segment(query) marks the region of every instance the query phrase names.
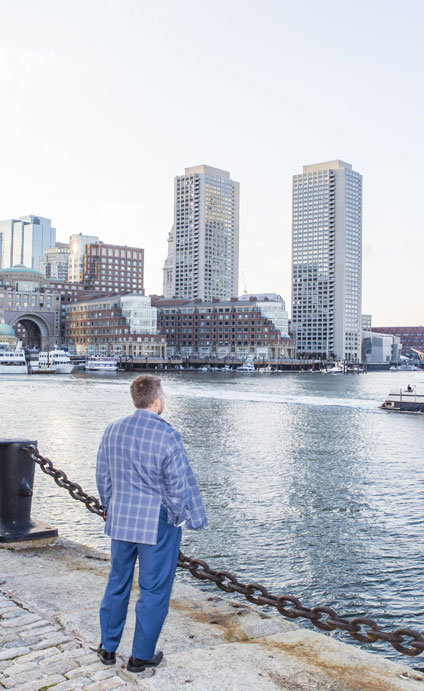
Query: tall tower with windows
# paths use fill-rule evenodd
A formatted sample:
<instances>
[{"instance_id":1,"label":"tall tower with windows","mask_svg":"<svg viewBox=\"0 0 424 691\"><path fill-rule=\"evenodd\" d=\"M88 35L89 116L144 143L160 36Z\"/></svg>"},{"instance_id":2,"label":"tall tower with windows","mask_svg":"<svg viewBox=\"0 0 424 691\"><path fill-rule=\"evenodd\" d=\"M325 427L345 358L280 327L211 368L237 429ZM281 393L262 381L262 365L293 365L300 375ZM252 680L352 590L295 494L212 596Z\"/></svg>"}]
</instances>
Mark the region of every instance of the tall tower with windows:
<instances>
[{"instance_id":1,"label":"tall tower with windows","mask_svg":"<svg viewBox=\"0 0 424 691\"><path fill-rule=\"evenodd\" d=\"M174 223L168 239L168 255L164 267L164 295L168 298L200 299L205 300L217 299L224 300L238 295L239 248L239 183L231 180L228 172L205 165L186 168L184 175L175 177L174 190Z\"/></svg>"},{"instance_id":2,"label":"tall tower with windows","mask_svg":"<svg viewBox=\"0 0 424 691\"><path fill-rule=\"evenodd\" d=\"M293 175L292 267L292 331L296 334L297 352L304 355L327 356L331 355L351 361L359 360L361 353L361 297L362 275L362 176L353 170L351 165L340 160L335 160L303 167L303 174Z\"/></svg>"}]
</instances>

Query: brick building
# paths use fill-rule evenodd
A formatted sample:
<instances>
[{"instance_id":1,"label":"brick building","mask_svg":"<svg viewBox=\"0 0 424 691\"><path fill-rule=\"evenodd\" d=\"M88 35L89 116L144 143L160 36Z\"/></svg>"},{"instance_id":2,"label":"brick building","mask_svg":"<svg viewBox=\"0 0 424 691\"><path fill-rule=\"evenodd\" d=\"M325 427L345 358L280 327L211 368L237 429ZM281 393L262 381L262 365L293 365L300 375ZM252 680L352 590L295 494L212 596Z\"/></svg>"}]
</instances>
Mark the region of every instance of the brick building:
<instances>
[{"instance_id":1,"label":"brick building","mask_svg":"<svg viewBox=\"0 0 424 691\"><path fill-rule=\"evenodd\" d=\"M273 359L295 357L295 344L286 331L276 327L277 315L285 314L285 325L287 321L284 301L280 298L276 300L270 300L264 297L260 300L251 295L248 300L235 298L228 301L218 301L204 302L200 300L191 301L153 297L151 302L158 309L158 331L167 337L168 356L197 357L215 357L219 358L232 357L243 358L249 355L256 358Z\"/></svg>"},{"instance_id":2,"label":"brick building","mask_svg":"<svg viewBox=\"0 0 424 691\"><path fill-rule=\"evenodd\" d=\"M146 357L159 358L166 358L166 337L157 333L156 309L151 306L150 298L138 294L121 296L98 297L92 300L66 305L66 317L65 340L70 350L80 355L121 355L142 358Z\"/></svg>"},{"instance_id":3,"label":"brick building","mask_svg":"<svg viewBox=\"0 0 424 691\"><path fill-rule=\"evenodd\" d=\"M399 337L402 345L402 354L408 357L417 357L416 353L414 353L410 348L414 348L424 353L424 326L401 327L373 327L371 331L383 334L387 334Z\"/></svg>"},{"instance_id":4,"label":"brick building","mask_svg":"<svg viewBox=\"0 0 424 691\"><path fill-rule=\"evenodd\" d=\"M144 249L98 242L86 244L83 260L83 272L82 281L84 286L88 289L94 290L104 295L118 294L120 295L134 293L144 295Z\"/></svg>"}]
</instances>

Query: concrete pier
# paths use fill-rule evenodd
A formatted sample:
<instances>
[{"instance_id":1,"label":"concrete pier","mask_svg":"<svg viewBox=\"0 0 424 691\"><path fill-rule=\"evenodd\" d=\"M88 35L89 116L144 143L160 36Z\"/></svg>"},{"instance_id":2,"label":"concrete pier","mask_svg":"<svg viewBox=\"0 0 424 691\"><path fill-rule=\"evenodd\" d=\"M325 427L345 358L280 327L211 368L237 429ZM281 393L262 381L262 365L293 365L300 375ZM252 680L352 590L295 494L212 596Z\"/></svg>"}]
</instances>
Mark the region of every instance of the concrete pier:
<instances>
[{"instance_id":1,"label":"concrete pier","mask_svg":"<svg viewBox=\"0 0 424 691\"><path fill-rule=\"evenodd\" d=\"M158 647L164 651L165 659L156 670L133 676L124 669L131 650L135 600L139 589L134 585L124 636L119 651L116 667L104 667L90 648L99 644L98 608L105 586L109 567L107 558L100 553L68 541L60 540L55 546L21 550L4 549L0 550L0 687L31 691L84 689L94 691L123 688L151 691L269 691L273 690L308 691L371 691L424 690L424 675L406 666L388 661L380 654L373 654L353 644L345 644L334 638L296 625L278 615L272 616L225 595L203 592L195 582L191 585L175 582L170 610Z\"/></svg>"}]
</instances>

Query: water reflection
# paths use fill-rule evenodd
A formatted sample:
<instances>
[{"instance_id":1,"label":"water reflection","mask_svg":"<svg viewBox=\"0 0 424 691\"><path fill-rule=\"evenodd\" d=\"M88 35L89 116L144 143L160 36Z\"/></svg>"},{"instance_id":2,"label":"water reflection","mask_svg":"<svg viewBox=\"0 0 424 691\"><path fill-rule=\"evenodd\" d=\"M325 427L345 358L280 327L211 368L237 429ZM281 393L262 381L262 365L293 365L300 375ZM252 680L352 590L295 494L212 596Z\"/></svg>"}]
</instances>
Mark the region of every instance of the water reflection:
<instances>
[{"instance_id":1,"label":"water reflection","mask_svg":"<svg viewBox=\"0 0 424 691\"><path fill-rule=\"evenodd\" d=\"M209 518L209 530L199 533L184 532L183 549L188 553L200 556L249 580L259 580L274 592L291 591L307 604L330 603L342 614L364 612L390 627L397 623L424 630L421 594L423 571L423 418L379 412L377 404L394 384L405 385L399 374L380 373L339 378L315 375L251 376L194 373L163 375L167 398L166 418L182 432L187 452L198 475ZM97 447L106 424L133 411L128 388L133 375L125 374L112 377L81 374L57 377L1 377L2 437L35 437L42 453L49 456L88 492L96 494L94 472ZM33 515L58 526L61 535L107 550L109 541L102 534L102 521L65 495L49 478L37 472ZM407 373L412 385L423 376ZM386 646L381 646L386 655L398 656Z\"/></svg>"}]
</instances>

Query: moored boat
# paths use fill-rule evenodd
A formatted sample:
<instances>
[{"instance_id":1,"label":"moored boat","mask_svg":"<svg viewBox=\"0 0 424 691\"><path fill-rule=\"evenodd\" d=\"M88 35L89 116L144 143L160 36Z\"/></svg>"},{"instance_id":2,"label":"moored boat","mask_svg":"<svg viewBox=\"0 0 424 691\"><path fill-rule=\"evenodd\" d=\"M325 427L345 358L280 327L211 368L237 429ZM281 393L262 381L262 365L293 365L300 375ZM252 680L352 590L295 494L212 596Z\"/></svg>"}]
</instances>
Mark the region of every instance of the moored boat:
<instances>
[{"instance_id":1,"label":"moored boat","mask_svg":"<svg viewBox=\"0 0 424 691\"><path fill-rule=\"evenodd\" d=\"M92 356L88 358L85 364L85 370L88 371L115 372L118 370L118 364L117 360L113 357L103 356Z\"/></svg>"},{"instance_id":2,"label":"moored boat","mask_svg":"<svg viewBox=\"0 0 424 691\"><path fill-rule=\"evenodd\" d=\"M20 343L14 349L8 342L0 342L0 374L27 374L28 369L24 351Z\"/></svg>"},{"instance_id":3,"label":"moored boat","mask_svg":"<svg viewBox=\"0 0 424 691\"><path fill-rule=\"evenodd\" d=\"M38 358L38 360L30 360L30 366L32 373L43 373L64 374L68 374L73 371L74 367L66 350L55 347L52 351L40 351Z\"/></svg>"},{"instance_id":4,"label":"moored boat","mask_svg":"<svg viewBox=\"0 0 424 691\"><path fill-rule=\"evenodd\" d=\"M398 412L424 413L424 390L418 391L416 386L408 385L406 388L392 391L390 391L387 397L381 406L379 406L381 409Z\"/></svg>"}]
</instances>

